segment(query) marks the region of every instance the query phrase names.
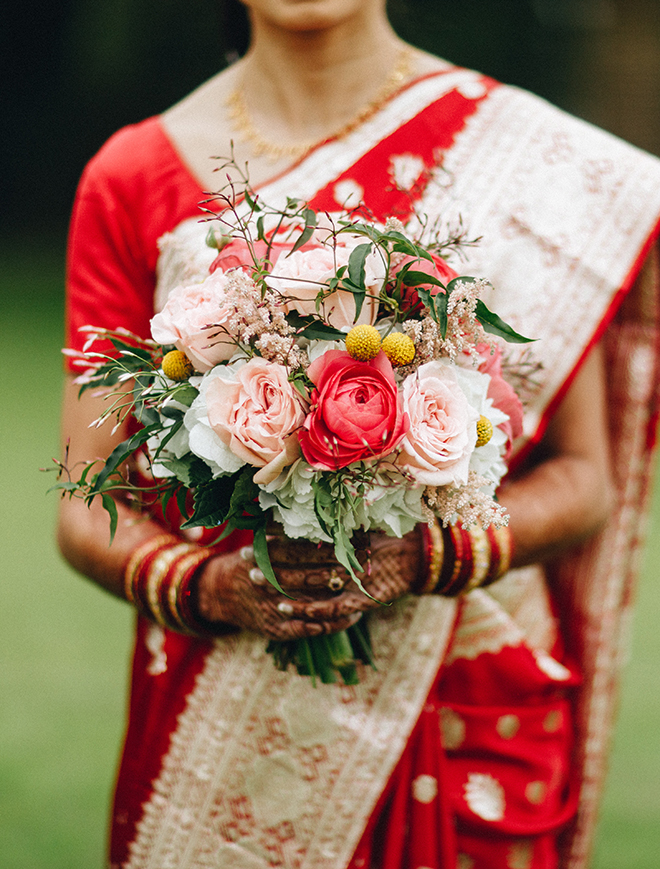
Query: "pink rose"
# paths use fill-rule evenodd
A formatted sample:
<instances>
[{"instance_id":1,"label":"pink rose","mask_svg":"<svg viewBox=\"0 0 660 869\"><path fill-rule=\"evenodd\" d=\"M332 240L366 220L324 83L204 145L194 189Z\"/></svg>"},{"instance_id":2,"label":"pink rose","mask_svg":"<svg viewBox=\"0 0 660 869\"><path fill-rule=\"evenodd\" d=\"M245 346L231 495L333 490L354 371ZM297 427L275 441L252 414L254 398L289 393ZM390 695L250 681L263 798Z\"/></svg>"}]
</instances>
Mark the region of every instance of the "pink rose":
<instances>
[{"instance_id":1,"label":"pink rose","mask_svg":"<svg viewBox=\"0 0 660 869\"><path fill-rule=\"evenodd\" d=\"M523 408L520 400L512 386L502 377L501 368L501 350L497 347L492 354L488 346L478 348L482 355L483 360L479 366L479 371L486 374L491 378L488 390L488 396L492 401L494 406L508 415L509 419L498 426L507 436L507 441L505 455L505 462L510 458L513 441L523 433Z\"/></svg>"},{"instance_id":2,"label":"pink rose","mask_svg":"<svg viewBox=\"0 0 660 869\"><path fill-rule=\"evenodd\" d=\"M462 484L467 482L469 461L477 439L476 424L480 415L469 404L451 365L435 360L421 366L404 381L402 389L404 410L408 415L410 423L408 431L401 443L401 452L397 461L407 469L417 481L425 485L438 486L449 484Z\"/></svg>"},{"instance_id":3,"label":"pink rose","mask_svg":"<svg viewBox=\"0 0 660 869\"><path fill-rule=\"evenodd\" d=\"M219 253L209 268L210 273L220 270L225 273L231 269L241 268L249 272L256 266L252 255L258 260L263 260L267 253L267 245L265 241L258 240L254 241L251 249L242 237L232 239ZM293 242L276 242L271 245L270 260L274 261L281 253L287 254L293 246Z\"/></svg>"},{"instance_id":4,"label":"pink rose","mask_svg":"<svg viewBox=\"0 0 660 869\"><path fill-rule=\"evenodd\" d=\"M268 285L283 296L285 311L296 310L303 315L316 314L316 298L319 292L325 288L341 266L347 266L351 252L360 243L367 243L366 239L359 239L359 243L351 239L349 244L338 244L334 250L331 245L309 248L305 247L290 254L282 252L273 265L271 276L267 280ZM338 329L351 328L354 324L373 323L377 312L377 300L369 296L378 296L384 282L385 274L384 264L378 254L371 253L365 261L365 283L367 294L360 315L356 320L355 298L350 291L340 290L325 298L319 311L329 324Z\"/></svg>"},{"instance_id":5,"label":"pink rose","mask_svg":"<svg viewBox=\"0 0 660 869\"><path fill-rule=\"evenodd\" d=\"M163 345L173 344L187 355L198 372L206 372L222 361L229 360L236 350L236 343L221 329L235 311L224 304L225 298L224 293L227 280L224 274L218 271L200 283L177 287L170 293L164 308L151 319L151 330L153 339ZM216 324L221 328L206 328L211 324Z\"/></svg>"},{"instance_id":6,"label":"pink rose","mask_svg":"<svg viewBox=\"0 0 660 869\"><path fill-rule=\"evenodd\" d=\"M301 454L297 434L304 421L305 411L303 399L288 379L288 370L283 366L255 357L238 369L220 367L206 390L207 415L212 429L224 444L238 457L253 466L262 468L253 479L258 484L266 484L271 482Z\"/></svg>"},{"instance_id":7,"label":"pink rose","mask_svg":"<svg viewBox=\"0 0 660 869\"><path fill-rule=\"evenodd\" d=\"M371 362L357 362L345 351L329 350L310 365L307 374L315 385L310 400L312 410L307 417L300 435L300 442L304 456L313 467L330 470L338 469L360 460L376 459L393 451L408 428L408 420L402 409L391 364L382 351Z\"/></svg>"},{"instance_id":8,"label":"pink rose","mask_svg":"<svg viewBox=\"0 0 660 869\"><path fill-rule=\"evenodd\" d=\"M408 255L396 261L396 272L409 263L412 263L410 270L424 273L436 278L446 285L459 275L441 258L433 254L433 262L423 259L418 260ZM402 310L417 313L421 307L417 291L412 287L405 287L404 296L401 303ZM420 283L419 286L429 289L434 296L441 291L437 285Z\"/></svg>"}]
</instances>

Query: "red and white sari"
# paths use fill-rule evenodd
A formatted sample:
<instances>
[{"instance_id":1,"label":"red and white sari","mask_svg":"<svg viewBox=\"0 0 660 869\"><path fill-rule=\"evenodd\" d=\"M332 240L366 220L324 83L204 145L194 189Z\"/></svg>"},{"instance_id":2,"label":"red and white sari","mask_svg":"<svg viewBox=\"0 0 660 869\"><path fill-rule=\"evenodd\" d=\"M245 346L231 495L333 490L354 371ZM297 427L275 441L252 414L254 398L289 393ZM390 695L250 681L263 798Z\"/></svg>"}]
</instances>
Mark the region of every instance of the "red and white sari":
<instances>
[{"instance_id":1,"label":"red and white sari","mask_svg":"<svg viewBox=\"0 0 660 869\"><path fill-rule=\"evenodd\" d=\"M484 237L461 272L487 276L497 288L489 301L516 329L540 339L519 363L530 366L525 431L518 458L539 438L590 347L605 334L618 510L607 529L590 545L554 567L553 598L541 566L514 571L487 590L477 590L457 601L431 597L409 598L369 616L379 671L364 670L359 687L311 686L308 679L275 671L262 638L243 632L209 643L169 633L142 621L138 622L128 728L112 816L112 867L281 869L547 869L560 865L574 869L586 865L612 718L622 642L647 500L649 466L658 402L658 337L656 296L621 306L657 233L660 210L660 162L528 95L466 70L449 69L409 84L361 127L340 141L328 141L260 191L275 206L285 196L305 197L317 209L332 211L363 201L377 218L410 218L412 207L452 225L461 217L471 235ZM204 273L213 255L205 250L197 205L203 192L171 144L158 118L118 132L87 167L74 209L69 262L69 341L79 347L77 327L90 323L148 334L148 319L177 282ZM244 542L236 534L225 545L235 547Z\"/></svg>"}]
</instances>

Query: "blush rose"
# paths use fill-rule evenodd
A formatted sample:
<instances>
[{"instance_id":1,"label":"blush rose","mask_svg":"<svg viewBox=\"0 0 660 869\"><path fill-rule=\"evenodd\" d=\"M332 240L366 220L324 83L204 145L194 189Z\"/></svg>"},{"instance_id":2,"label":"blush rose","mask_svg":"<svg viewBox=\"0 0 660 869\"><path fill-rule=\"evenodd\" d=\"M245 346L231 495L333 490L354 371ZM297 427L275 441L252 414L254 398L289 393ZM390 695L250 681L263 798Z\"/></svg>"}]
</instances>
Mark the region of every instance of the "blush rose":
<instances>
[{"instance_id":1,"label":"blush rose","mask_svg":"<svg viewBox=\"0 0 660 869\"><path fill-rule=\"evenodd\" d=\"M466 484L470 460L477 438L476 424L480 415L470 405L451 366L439 360L434 360L419 367L416 373L409 375L402 385L403 407L409 418L409 429L401 443L401 451L397 460L421 484L433 486Z\"/></svg>"},{"instance_id":2,"label":"blush rose","mask_svg":"<svg viewBox=\"0 0 660 869\"><path fill-rule=\"evenodd\" d=\"M197 371L204 373L219 363L230 359L236 350L236 344L222 329L235 311L225 304L225 291L227 279L221 271L217 271L200 283L177 287L171 292L163 309L151 319L151 330L153 339L163 345L173 344L188 356ZM213 323L219 328L207 328Z\"/></svg>"},{"instance_id":3,"label":"blush rose","mask_svg":"<svg viewBox=\"0 0 660 869\"><path fill-rule=\"evenodd\" d=\"M347 266L351 252L360 243L366 243L365 239L351 240L334 248L330 245L298 250L291 254L282 252L273 265L272 274L267 279L268 285L283 296L285 311L295 310L303 315L316 314L316 300L318 293L325 288L341 266ZM350 291L339 290L324 299L320 310L327 322L336 329L347 329L356 324L373 324L377 311L377 298L385 279L385 267L380 257L372 252L367 258L365 264L365 285L367 293L360 315L357 319L354 295Z\"/></svg>"},{"instance_id":4,"label":"blush rose","mask_svg":"<svg viewBox=\"0 0 660 869\"><path fill-rule=\"evenodd\" d=\"M371 362L356 362L346 351L331 349L311 363L307 373L315 386L310 399L311 409L300 435L300 444L306 460L315 468L330 470L342 468L356 461L374 459L387 455L395 449L408 427L408 419L402 408L391 364L382 351Z\"/></svg>"},{"instance_id":5,"label":"blush rose","mask_svg":"<svg viewBox=\"0 0 660 869\"><path fill-rule=\"evenodd\" d=\"M298 433L305 418L305 407L303 399L288 379L288 371L284 366L256 357L239 367L219 367L206 391L207 414L212 429L233 454L252 466L262 468L254 476L256 484L267 485L300 456Z\"/></svg>"}]
</instances>

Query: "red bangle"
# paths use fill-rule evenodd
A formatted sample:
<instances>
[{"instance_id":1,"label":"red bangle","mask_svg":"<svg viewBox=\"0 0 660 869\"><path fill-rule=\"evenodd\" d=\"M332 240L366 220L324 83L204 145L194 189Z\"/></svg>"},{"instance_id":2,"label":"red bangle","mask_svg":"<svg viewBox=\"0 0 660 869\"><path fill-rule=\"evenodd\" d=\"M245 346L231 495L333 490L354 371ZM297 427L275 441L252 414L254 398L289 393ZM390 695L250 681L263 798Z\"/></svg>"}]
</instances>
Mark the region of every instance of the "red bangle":
<instances>
[{"instance_id":1,"label":"red bangle","mask_svg":"<svg viewBox=\"0 0 660 869\"><path fill-rule=\"evenodd\" d=\"M194 611L191 592L194 580L201 566L213 556L213 550L184 541L173 535L166 534L157 536L141 544L131 553L124 574L126 598L133 603L141 614L165 628L195 636L208 638L224 633L227 626L206 622Z\"/></svg>"}]
</instances>

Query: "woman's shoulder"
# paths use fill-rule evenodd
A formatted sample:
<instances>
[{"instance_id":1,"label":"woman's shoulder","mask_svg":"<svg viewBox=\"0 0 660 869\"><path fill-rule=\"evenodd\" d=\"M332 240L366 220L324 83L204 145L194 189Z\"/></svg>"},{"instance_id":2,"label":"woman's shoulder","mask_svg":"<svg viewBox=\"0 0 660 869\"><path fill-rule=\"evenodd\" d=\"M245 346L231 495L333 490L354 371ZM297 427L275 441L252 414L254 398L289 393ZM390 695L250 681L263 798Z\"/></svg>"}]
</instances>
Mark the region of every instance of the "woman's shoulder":
<instances>
[{"instance_id":1,"label":"woman's shoulder","mask_svg":"<svg viewBox=\"0 0 660 869\"><path fill-rule=\"evenodd\" d=\"M159 116L153 116L139 122L122 127L109 138L89 161L83 174L83 187L90 189L97 187L110 188L118 192L123 188L135 190L143 186L154 187L165 176L170 177L174 174L185 174L185 169L164 128Z\"/></svg>"}]
</instances>

